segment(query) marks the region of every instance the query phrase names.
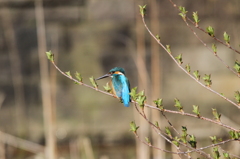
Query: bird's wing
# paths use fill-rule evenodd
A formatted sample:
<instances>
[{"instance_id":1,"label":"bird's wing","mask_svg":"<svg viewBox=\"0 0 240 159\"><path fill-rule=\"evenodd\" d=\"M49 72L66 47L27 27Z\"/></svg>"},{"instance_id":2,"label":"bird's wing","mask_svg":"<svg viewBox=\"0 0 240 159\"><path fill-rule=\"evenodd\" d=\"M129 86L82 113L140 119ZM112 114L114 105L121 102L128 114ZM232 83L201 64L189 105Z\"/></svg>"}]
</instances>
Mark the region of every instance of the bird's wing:
<instances>
[{"instance_id":1,"label":"bird's wing","mask_svg":"<svg viewBox=\"0 0 240 159\"><path fill-rule=\"evenodd\" d=\"M121 80L116 79L118 78L113 78L112 80L112 84L111 84L113 92L117 97L121 98L122 94L122 87Z\"/></svg>"},{"instance_id":2,"label":"bird's wing","mask_svg":"<svg viewBox=\"0 0 240 159\"><path fill-rule=\"evenodd\" d=\"M122 89L122 94L121 92L122 96L121 97L123 101L123 104L128 107L129 106L130 98L130 94L129 96L130 90L130 85L128 79L127 80L126 76L124 80L122 80L122 84L123 88Z\"/></svg>"}]
</instances>

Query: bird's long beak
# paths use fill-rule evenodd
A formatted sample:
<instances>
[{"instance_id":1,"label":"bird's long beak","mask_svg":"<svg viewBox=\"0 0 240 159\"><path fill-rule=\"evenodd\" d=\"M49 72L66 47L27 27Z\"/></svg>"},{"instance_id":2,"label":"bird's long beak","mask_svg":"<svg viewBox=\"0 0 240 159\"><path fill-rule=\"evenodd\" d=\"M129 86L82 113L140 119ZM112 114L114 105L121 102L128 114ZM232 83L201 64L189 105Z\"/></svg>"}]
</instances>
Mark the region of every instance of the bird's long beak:
<instances>
[{"instance_id":1,"label":"bird's long beak","mask_svg":"<svg viewBox=\"0 0 240 159\"><path fill-rule=\"evenodd\" d=\"M97 80L98 80L111 76L110 74L106 74L96 79Z\"/></svg>"}]
</instances>

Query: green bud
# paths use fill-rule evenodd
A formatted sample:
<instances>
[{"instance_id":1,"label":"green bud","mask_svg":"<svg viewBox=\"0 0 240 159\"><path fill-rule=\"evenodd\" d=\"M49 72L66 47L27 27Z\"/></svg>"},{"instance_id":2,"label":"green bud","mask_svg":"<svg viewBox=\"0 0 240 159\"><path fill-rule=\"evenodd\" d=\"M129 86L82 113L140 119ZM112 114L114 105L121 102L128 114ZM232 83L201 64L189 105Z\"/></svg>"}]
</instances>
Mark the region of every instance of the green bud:
<instances>
[{"instance_id":1,"label":"green bud","mask_svg":"<svg viewBox=\"0 0 240 159\"><path fill-rule=\"evenodd\" d=\"M236 70L239 75L240 73L240 62L239 64L238 60L236 60L234 66L235 71Z\"/></svg>"},{"instance_id":2,"label":"green bud","mask_svg":"<svg viewBox=\"0 0 240 159\"><path fill-rule=\"evenodd\" d=\"M220 158L220 154L218 150L218 147L213 147L213 149L214 155L213 153L214 159L219 159Z\"/></svg>"},{"instance_id":3,"label":"green bud","mask_svg":"<svg viewBox=\"0 0 240 159\"><path fill-rule=\"evenodd\" d=\"M200 77L198 69L197 71L194 71L193 74L197 80L200 80Z\"/></svg>"},{"instance_id":4,"label":"green bud","mask_svg":"<svg viewBox=\"0 0 240 159\"><path fill-rule=\"evenodd\" d=\"M174 100L175 104L174 106L177 108L178 108L179 111L183 111L183 107L180 102L179 99L175 98Z\"/></svg>"},{"instance_id":5,"label":"green bud","mask_svg":"<svg viewBox=\"0 0 240 159\"><path fill-rule=\"evenodd\" d=\"M210 138L213 144L216 144L217 142L217 137L215 136L210 136Z\"/></svg>"},{"instance_id":6,"label":"green bud","mask_svg":"<svg viewBox=\"0 0 240 159\"><path fill-rule=\"evenodd\" d=\"M214 33L214 28L210 26L208 26L206 30L209 35L213 37L215 36Z\"/></svg>"},{"instance_id":7,"label":"green bud","mask_svg":"<svg viewBox=\"0 0 240 159\"><path fill-rule=\"evenodd\" d=\"M198 13L197 12L193 12L193 18L196 25L197 27L198 25L198 24L200 21L198 17Z\"/></svg>"},{"instance_id":8,"label":"green bud","mask_svg":"<svg viewBox=\"0 0 240 159\"><path fill-rule=\"evenodd\" d=\"M140 126L136 126L135 122L133 120L130 124L130 131L134 132L135 133L136 133L139 127Z\"/></svg>"},{"instance_id":9,"label":"green bud","mask_svg":"<svg viewBox=\"0 0 240 159\"><path fill-rule=\"evenodd\" d=\"M98 86L94 78L92 77L89 78L92 85L93 86L96 88L98 88Z\"/></svg>"},{"instance_id":10,"label":"green bud","mask_svg":"<svg viewBox=\"0 0 240 159\"><path fill-rule=\"evenodd\" d=\"M66 72L65 72L67 76L72 78L70 71Z\"/></svg>"},{"instance_id":11,"label":"green bud","mask_svg":"<svg viewBox=\"0 0 240 159\"><path fill-rule=\"evenodd\" d=\"M183 132L180 139L181 139L182 142L186 144L187 142L187 136L188 136L187 132L187 128L184 126L182 126L182 132Z\"/></svg>"},{"instance_id":12,"label":"green bud","mask_svg":"<svg viewBox=\"0 0 240 159\"><path fill-rule=\"evenodd\" d=\"M180 139L176 136L175 135L173 142L172 140L173 145L174 143L178 148L180 144L179 145L179 141Z\"/></svg>"},{"instance_id":13,"label":"green bud","mask_svg":"<svg viewBox=\"0 0 240 159\"><path fill-rule=\"evenodd\" d=\"M161 109L161 110L165 109L163 107L163 99L159 99L158 97L158 99L153 101L156 105L156 107Z\"/></svg>"},{"instance_id":14,"label":"green bud","mask_svg":"<svg viewBox=\"0 0 240 159\"><path fill-rule=\"evenodd\" d=\"M188 63L185 67L189 74L191 71L191 69L189 64Z\"/></svg>"},{"instance_id":15,"label":"green bud","mask_svg":"<svg viewBox=\"0 0 240 159\"><path fill-rule=\"evenodd\" d=\"M199 106L195 105L193 105L193 113L195 113L199 118L200 115Z\"/></svg>"},{"instance_id":16,"label":"green bud","mask_svg":"<svg viewBox=\"0 0 240 159\"><path fill-rule=\"evenodd\" d=\"M182 54L180 54L176 57L175 58L177 59L179 64L182 64L183 63L182 58Z\"/></svg>"},{"instance_id":17,"label":"green bud","mask_svg":"<svg viewBox=\"0 0 240 159\"><path fill-rule=\"evenodd\" d=\"M220 122L220 120L221 114L218 113L216 109L212 108L212 112L216 120Z\"/></svg>"},{"instance_id":18,"label":"green bud","mask_svg":"<svg viewBox=\"0 0 240 159\"><path fill-rule=\"evenodd\" d=\"M103 86L105 91L110 93L112 90L108 82L106 85L107 86Z\"/></svg>"},{"instance_id":19,"label":"green bud","mask_svg":"<svg viewBox=\"0 0 240 159\"><path fill-rule=\"evenodd\" d=\"M239 105L240 103L240 92L239 91L235 91L235 95L234 95L236 100Z\"/></svg>"},{"instance_id":20,"label":"green bud","mask_svg":"<svg viewBox=\"0 0 240 159\"><path fill-rule=\"evenodd\" d=\"M157 40L160 41L160 36L158 35L156 35Z\"/></svg>"},{"instance_id":21,"label":"green bud","mask_svg":"<svg viewBox=\"0 0 240 159\"><path fill-rule=\"evenodd\" d=\"M141 16L144 17L146 13L146 7L147 5L142 6L140 5L139 4L140 12Z\"/></svg>"},{"instance_id":22,"label":"green bud","mask_svg":"<svg viewBox=\"0 0 240 159\"><path fill-rule=\"evenodd\" d=\"M166 48L168 52L168 53L172 54L171 53L170 45L166 45Z\"/></svg>"},{"instance_id":23,"label":"green bud","mask_svg":"<svg viewBox=\"0 0 240 159\"><path fill-rule=\"evenodd\" d=\"M139 93L137 98L136 101L139 105L139 106L143 108L145 104L146 98L145 94L144 96L144 91L143 91Z\"/></svg>"},{"instance_id":24,"label":"green bud","mask_svg":"<svg viewBox=\"0 0 240 159\"><path fill-rule=\"evenodd\" d=\"M170 127L165 127L165 131L167 135L171 138L172 138L171 132L169 128Z\"/></svg>"},{"instance_id":25,"label":"green bud","mask_svg":"<svg viewBox=\"0 0 240 159\"><path fill-rule=\"evenodd\" d=\"M52 63L54 60L54 56L51 51L47 51L49 52L46 52L47 57Z\"/></svg>"},{"instance_id":26,"label":"green bud","mask_svg":"<svg viewBox=\"0 0 240 159\"><path fill-rule=\"evenodd\" d=\"M206 86L210 87L212 84L211 78L211 74L207 75L205 73L205 76L203 78L204 81Z\"/></svg>"},{"instance_id":27,"label":"green bud","mask_svg":"<svg viewBox=\"0 0 240 159\"><path fill-rule=\"evenodd\" d=\"M231 44L230 43L230 37L225 31L223 35L224 37L224 39L227 45Z\"/></svg>"},{"instance_id":28,"label":"green bud","mask_svg":"<svg viewBox=\"0 0 240 159\"><path fill-rule=\"evenodd\" d=\"M137 94L138 96L142 96L145 95L144 89L143 91L142 91Z\"/></svg>"},{"instance_id":29,"label":"green bud","mask_svg":"<svg viewBox=\"0 0 240 159\"><path fill-rule=\"evenodd\" d=\"M132 88L130 94L131 98L135 101L137 98L137 87L133 87L135 88Z\"/></svg>"},{"instance_id":30,"label":"green bud","mask_svg":"<svg viewBox=\"0 0 240 159\"><path fill-rule=\"evenodd\" d=\"M185 7L179 6L179 9L181 13L178 14L181 16L185 21L186 19L186 15L188 11L186 11Z\"/></svg>"},{"instance_id":31,"label":"green bud","mask_svg":"<svg viewBox=\"0 0 240 159\"><path fill-rule=\"evenodd\" d=\"M229 135L231 136L231 140L232 139L238 140L240 137L240 133L236 131L231 131L233 130L229 131Z\"/></svg>"},{"instance_id":32,"label":"green bud","mask_svg":"<svg viewBox=\"0 0 240 159\"><path fill-rule=\"evenodd\" d=\"M192 146L190 147L196 148L196 143L197 145L196 139L194 135L190 135L190 140L187 142Z\"/></svg>"},{"instance_id":33,"label":"green bud","mask_svg":"<svg viewBox=\"0 0 240 159\"><path fill-rule=\"evenodd\" d=\"M146 142L150 145L151 145L151 143L148 137L145 137Z\"/></svg>"},{"instance_id":34,"label":"green bud","mask_svg":"<svg viewBox=\"0 0 240 159\"><path fill-rule=\"evenodd\" d=\"M224 159L231 159L229 153L223 152Z\"/></svg>"},{"instance_id":35,"label":"green bud","mask_svg":"<svg viewBox=\"0 0 240 159\"><path fill-rule=\"evenodd\" d=\"M76 72L75 75L75 76L79 82L82 82L82 78L80 73Z\"/></svg>"},{"instance_id":36,"label":"green bud","mask_svg":"<svg viewBox=\"0 0 240 159\"><path fill-rule=\"evenodd\" d=\"M159 125L160 124L156 121L154 125L158 128L160 128Z\"/></svg>"},{"instance_id":37,"label":"green bud","mask_svg":"<svg viewBox=\"0 0 240 159\"><path fill-rule=\"evenodd\" d=\"M214 44L212 44L212 49L215 54L217 53L217 46Z\"/></svg>"}]
</instances>

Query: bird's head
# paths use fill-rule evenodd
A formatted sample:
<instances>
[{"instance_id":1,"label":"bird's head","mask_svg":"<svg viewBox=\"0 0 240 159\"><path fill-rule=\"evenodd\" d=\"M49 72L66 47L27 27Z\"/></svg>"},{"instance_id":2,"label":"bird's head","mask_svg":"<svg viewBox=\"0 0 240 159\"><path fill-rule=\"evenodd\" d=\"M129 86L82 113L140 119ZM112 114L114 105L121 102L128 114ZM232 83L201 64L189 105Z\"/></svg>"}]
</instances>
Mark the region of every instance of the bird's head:
<instances>
[{"instance_id":1,"label":"bird's head","mask_svg":"<svg viewBox=\"0 0 240 159\"><path fill-rule=\"evenodd\" d=\"M125 70L123 68L119 67L114 67L116 68L111 69L108 73L96 79L97 80L98 80L108 77L113 77L117 75L125 75Z\"/></svg>"}]
</instances>

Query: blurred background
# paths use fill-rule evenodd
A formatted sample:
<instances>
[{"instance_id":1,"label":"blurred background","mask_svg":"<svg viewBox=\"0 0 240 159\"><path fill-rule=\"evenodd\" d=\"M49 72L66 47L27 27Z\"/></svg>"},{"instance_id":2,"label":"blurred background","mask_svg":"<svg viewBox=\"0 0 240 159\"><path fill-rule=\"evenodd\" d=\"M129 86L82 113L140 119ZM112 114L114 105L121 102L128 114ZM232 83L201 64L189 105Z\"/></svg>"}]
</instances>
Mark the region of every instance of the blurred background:
<instances>
[{"instance_id":1,"label":"blurred background","mask_svg":"<svg viewBox=\"0 0 240 159\"><path fill-rule=\"evenodd\" d=\"M177 10L166 0L70 0L0 0L0 74L0 136L1 140L0 149L0 158L12 159L33 158L43 158L42 150L46 147L49 158L73 159L84 158L119 159L154 158L156 152L152 152L148 147L135 141L135 137L129 130L129 123L134 120L140 127L139 133L154 138L154 134L150 135L150 129L146 123L140 119L133 106L126 108L118 100L82 86L77 85L56 71L46 57L45 52L51 50L55 56L55 62L63 71L80 72L85 83L90 84L88 79L92 76L96 78L106 73L115 66L123 67L132 87L138 86L138 90L145 90L150 105L155 98L162 98L166 109L174 109L174 98L178 98L182 102L185 111L192 112L192 105L199 105L202 115L211 118L212 108L216 108L222 115L223 122L232 126L239 126L239 110L222 99L204 89L181 71L168 56L156 43L145 30L140 18L138 5L147 4L146 22L152 30L155 35L160 35L161 41L164 45L171 45L172 53L176 56L183 53L183 65L190 64L192 71L199 70L202 78L205 74L211 74L213 83L212 88L217 91L234 100L234 91L239 90L239 78L233 74L206 49L186 26L179 15ZM207 0L190 1L186 0L177 0L177 5L185 6L189 17L192 18L192 12L198 11L201 27L205 29L209 25L215 28L215 36L223 39L224 30L231 36L231 45L238 50L240 42L240 2L236 0L227 1ZM188 126L188 132L195 135L205 144L209 144L208 137L215 135L225 138L228 132L215 125L186 117L167 114L169 118L177 129L181 130L181 126ZM212 43L216 43L219 56L232 68L239 54L216 42L206 34L196 30L200 38L211 47ZM167 125L158 112L146 111L151 118L160 122L163 127ZM100 90L111 79L105 79L98 82ZM160 141L160 145L170 148L165 141ZM174 158L171 156L167 156L161 158Z\"/></svg>"}]
</instances>

